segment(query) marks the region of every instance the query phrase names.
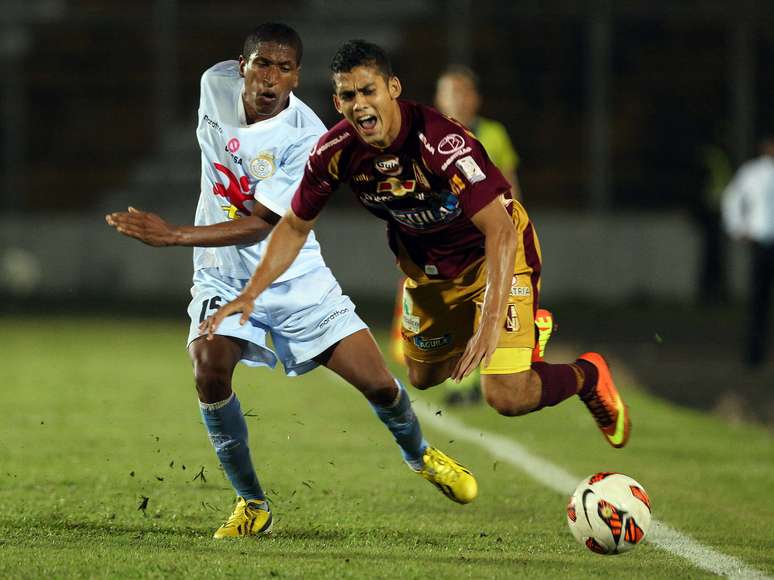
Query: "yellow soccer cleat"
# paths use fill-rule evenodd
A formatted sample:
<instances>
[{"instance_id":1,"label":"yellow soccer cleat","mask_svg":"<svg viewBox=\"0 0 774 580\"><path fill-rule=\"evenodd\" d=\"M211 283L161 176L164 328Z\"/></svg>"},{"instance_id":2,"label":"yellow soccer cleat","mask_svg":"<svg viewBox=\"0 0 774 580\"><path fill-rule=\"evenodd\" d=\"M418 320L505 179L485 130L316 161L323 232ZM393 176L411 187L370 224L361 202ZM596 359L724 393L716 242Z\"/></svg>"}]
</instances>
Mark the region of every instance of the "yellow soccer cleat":
<instances>
[{"instance_id":1,"label":"yellow soccer cleat","mask_svg":"<svg viewBox=\"0 0 774 580\"><path fill-rule=\"evenodd\" d=\"M417 471L421 476L432 483L447 497L458 503L464 504L472 502L477 496L478 488L476 480L471 472L452 458L435 448L429 446L425 451L423 456L424 466L421 470Z\"/></svg>"},{"instance_id":2,"label":"yellow soccer cleat","mask_svg":"<svg viewBox=\"0 0 774 580\"><path fill-rule=\"evenodd\" d=\"M236 507L226 523L221 526L215 533L213 539L231 538L261 535L270 533L273 523L271 511L266 509L262 509L264 503L252 500L248 501L238 496Z\"/></svg>"}]
</instances>

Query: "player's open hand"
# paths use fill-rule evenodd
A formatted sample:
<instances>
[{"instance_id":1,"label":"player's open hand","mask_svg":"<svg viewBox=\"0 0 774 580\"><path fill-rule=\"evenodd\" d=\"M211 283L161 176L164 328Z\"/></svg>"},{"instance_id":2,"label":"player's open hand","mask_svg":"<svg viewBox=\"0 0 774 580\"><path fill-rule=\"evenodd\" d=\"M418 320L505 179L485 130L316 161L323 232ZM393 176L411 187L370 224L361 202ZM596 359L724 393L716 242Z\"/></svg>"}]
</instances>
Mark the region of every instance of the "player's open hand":
<instances>
[{"instance_id":1,"label":"player's open hand","mask_svg":"<svg viewBox=\"0 0 774 580\"><path fill-rule=\"evenodd\" d=\"M122 234L136 239L148 245L156 247L175 245L176 241L176 229L156 214L138 210L130 206L127 212L116 212L106 215L106 222Z\"/></svg>"},{"instance_id":2,"label":"player's open hand","mask_svg":"<svg viewBox=\"0 0 774 580\"><path fill-rule=\"evenodd\" d=\"M240 321L240 325L244 325L248 320L253 308L255 298L241 293L236 299L220 307L216 312L205 319L199 326L200 335L206 335L207 340L213 340L215 332L225 318L236 313L241 313Z\"/></svg>"},{"instance_id":3,"label":"player's open hand","mask_svg":"<svg viewBox=\"0 0 774 580\"><path fill-rule=\"evenodd\" d=\"M465 350L459 359L450 377L454 381L459 382L471 373L482 363L484 367L488 365L497 346L499 335L499 327L495 324L484 325L483 320L477 331L468 342Z\"/></svg>"}]
</instances>

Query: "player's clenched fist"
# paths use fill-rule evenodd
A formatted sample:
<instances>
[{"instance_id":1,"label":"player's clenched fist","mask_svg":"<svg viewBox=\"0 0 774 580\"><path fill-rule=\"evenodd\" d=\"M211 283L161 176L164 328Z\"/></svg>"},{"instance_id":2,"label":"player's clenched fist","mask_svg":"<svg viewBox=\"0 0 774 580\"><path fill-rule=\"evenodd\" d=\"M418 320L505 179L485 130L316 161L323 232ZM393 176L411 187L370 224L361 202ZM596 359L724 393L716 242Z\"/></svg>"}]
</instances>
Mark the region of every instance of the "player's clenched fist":
<instances>
[{"instance_id":1,"label":"player's clenched fist","mask_svg":"<svg viewBox=\"0 0 774 580\"><path fill-rule=\"evenodd\" d=\"M116 212L106 215L106 222L122 234L139 240L146 244L157 247L175 245L177 240L177 229L156 214L138 210L130 206L127 212Z\"/></svg>"}]
</instances>

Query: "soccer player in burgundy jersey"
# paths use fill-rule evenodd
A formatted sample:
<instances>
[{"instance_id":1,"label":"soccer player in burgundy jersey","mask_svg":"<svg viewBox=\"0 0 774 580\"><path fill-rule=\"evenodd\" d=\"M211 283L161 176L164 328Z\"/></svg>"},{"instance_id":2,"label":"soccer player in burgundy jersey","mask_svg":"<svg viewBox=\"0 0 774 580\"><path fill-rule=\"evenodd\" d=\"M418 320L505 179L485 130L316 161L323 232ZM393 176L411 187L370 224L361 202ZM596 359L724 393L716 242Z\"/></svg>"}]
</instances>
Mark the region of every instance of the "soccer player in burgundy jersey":
<instances>
[{"instance_id":1,"label":"soccer player in burgundy jersey","mask_svg":"<svg viewBox=\"0 0 774 580\"><path fill-rule=\"evenodd\" d=\"M610 445L623 448L631 431L628 411L614 384L607 362L597 353L586 353L570 364L533 363L534 321L540 290L541 255L537 235L524 207L511 197L511 186L489 159L479 142L462 126L426 106L400 100L401 84L383 50L376 45L357 40L344 43L331 63L335 107L345 118L320 138L311 153L302 180L288 212L277 225L266 254L240 297L226 305L201 325L202 332L211 333L226 316L240 311L245 322L252 301L289 266L326 202L341 183L347 182L364 208L387 222L388 241L406 277L403 320L404 351L412 385L424 390L449 378L459 381L480 365L485 401L504 416L520 415L556 404L576 394L585 402Z\"/></svg>"}]
</instances>

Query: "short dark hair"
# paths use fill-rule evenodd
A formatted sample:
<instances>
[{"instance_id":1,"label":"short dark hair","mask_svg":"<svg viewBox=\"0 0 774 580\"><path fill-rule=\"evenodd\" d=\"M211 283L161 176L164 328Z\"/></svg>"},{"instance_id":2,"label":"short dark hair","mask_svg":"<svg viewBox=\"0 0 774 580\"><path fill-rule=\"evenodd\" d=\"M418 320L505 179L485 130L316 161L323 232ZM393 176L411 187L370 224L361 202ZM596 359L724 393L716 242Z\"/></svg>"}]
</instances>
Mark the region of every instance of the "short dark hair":
<instances>
[{"instance_id":1,"label":"short dark hair","mask_svg":"<svg viewBox=\"0 0 774 580\"><path fill-rule=\"evenodd\" d=\"M379 72L386 80L394 76L390 61L384 49L377 45L360 39L357 39L348 41L339 48L332 60L330 67L332 74L345 72L349 72L354 68L360 66L367 66L376 68Z\"/></svg>"},{"instance_id":2,"label":"short dark hair","mask_svg":"<svg viewBox=\"0 0 774 580\"><path fill-rule=\"evenodd\" d=\"M462 77L470 81L476 91L479 92L479 77L470 67L459 64L451 64L439 75L439 79L448 76L457 76Z\"/></svg>"},{"instance_id":3,"label":"short dark hair","mask_svg":"<svg viewBox=\"0 0 774 580\"><path fill-rule=\"evenodd\" d=\"M303 45L299 34L292 28L282 23L275 23L271 22L261 24L250 33L246 38L244 42L242 55L248 60L260 42L273 42L293 48L296 55L296 64L300 66L303 53Z\"/></svg>"}]
</instances>

